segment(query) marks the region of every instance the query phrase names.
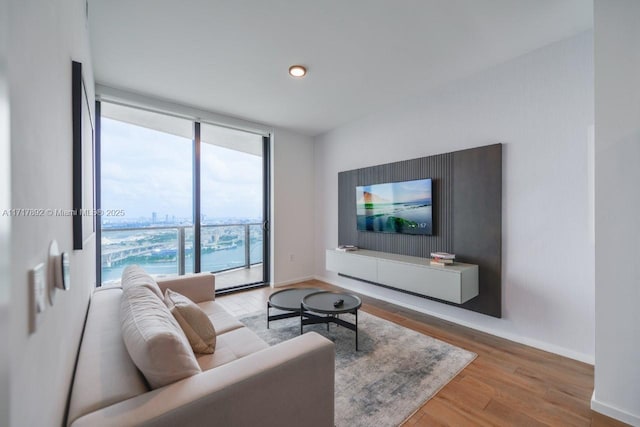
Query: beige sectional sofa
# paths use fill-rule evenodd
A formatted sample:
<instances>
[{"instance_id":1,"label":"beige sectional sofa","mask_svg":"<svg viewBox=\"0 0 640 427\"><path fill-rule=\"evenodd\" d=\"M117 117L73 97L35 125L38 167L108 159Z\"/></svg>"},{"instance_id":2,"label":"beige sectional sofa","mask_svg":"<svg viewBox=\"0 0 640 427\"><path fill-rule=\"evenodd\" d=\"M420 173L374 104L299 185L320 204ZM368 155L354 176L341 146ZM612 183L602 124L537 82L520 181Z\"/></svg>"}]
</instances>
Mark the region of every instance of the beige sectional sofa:
<instances>
[{"instance_id":1,"label":"beige sectional sofa","mask_svg":"<svg viewBox=\"0 0 640 427\"><path fill-rule=\"evenodd\" d=\"M308 333L270 347L255 334L223 309L214 299L215 279L210 273L157 282L162 293L168 288L190 298L210 317L217 334L214 354L195 355L199 368L197 373L169 384L153 389L131 358L123 339L120 314L123 291L121 287L99 288L94 292L89 306L69 403L67 425L75 427L124 426L142 425L147 426L326 426L334 426L334 347L332 342L314 333Z\"/></svg>"}]
</instances>

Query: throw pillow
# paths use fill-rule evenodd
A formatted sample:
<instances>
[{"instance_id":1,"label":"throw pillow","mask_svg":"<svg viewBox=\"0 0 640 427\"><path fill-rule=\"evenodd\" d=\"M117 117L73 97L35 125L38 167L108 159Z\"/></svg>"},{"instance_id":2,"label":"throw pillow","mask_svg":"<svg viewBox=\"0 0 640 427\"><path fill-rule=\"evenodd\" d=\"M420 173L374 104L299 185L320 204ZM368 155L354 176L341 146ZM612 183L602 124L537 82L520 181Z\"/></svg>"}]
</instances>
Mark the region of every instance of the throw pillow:
<instances>
[{"instance_id":1,"label":"throw pillow","mask_svg":"<svg viewBox=\"0 0 640 427\"><path fill-rule=\"evenodd\" d=\"M162 292L154 279L142 268L137 265L130 265L125 268L122 274L121 285L123 292L132 287L139 286L145 287L152 291L161 301L163 298Z\"/></svg>"},{"instance_id":2,"label":"throw pillow","mask_svg":"<svg viewBox=\"0 0 640 427\"><path fill-rule=\"evenodd\" d=\"M152 290L144 286L135 286L124 290L120 307L121 328L124 342L131 359L147 380L151 388L155 389L201 372L198 363L186 337L175 319L162 300L157 297Z\"/></svg>"},{"instance_id":3,"label":"throw pillow","mask_svg":"<svg viewBox=\"0 0 640 427\"><path fill-rule=\"evenodd\" d=\"M165 294L165 303L173 315L185 334L192 348L195 353L205 353L210 354L214 352L216 343L216 333L211 321L207 315L201 308L188 298L170 289L166 289Z\"/></svg>"}]
</instances>

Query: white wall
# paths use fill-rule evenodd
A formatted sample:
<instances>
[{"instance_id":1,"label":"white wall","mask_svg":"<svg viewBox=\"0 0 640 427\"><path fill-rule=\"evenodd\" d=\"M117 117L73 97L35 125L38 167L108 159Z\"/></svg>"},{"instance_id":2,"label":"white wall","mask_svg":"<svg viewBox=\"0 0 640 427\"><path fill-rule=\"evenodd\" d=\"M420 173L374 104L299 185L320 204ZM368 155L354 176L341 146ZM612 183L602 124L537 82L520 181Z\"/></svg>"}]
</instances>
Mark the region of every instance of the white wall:
<instances>
[{"instance_id":1,"label":"white wall","mask_svg":"<svg viewBox=\"0 0 640 427\"><path fill-rule=\"evenodd\" d=\"M596 204L596 268L595 277L596 307L595 388L592 403L593 409L640 427L640 286L640 268L638 262L640 251L640 192L638 188L640 181L640 55L638 48L640 44L640 3L636 0L596 0L594 12L595 36L595 54Z\"/></svg>"},{"instance_id":2,"label":"white wall","mask_svg":"<svg viewBox=\"0 0 640 427\"><path fill-rule=\"evenodd\" d=\"M274 132L274 154L272 176L273 181L272 256L273 261L272 282L276 287L313 278L314 270L313 250L315 217L314 210L314 181L313 138L277 128Z\"/></svg>"},{"instance_id":3,"label":"white wall","mask_svg":"<svg viewBox=\"0 0 640 427\"><path fill-rule=\"evenodd\" d=\"M315 270L318 277L346 287L501 336L589 362L594 360L594 299L593 240L590 236L588 145L589 128L593 122L593 41L590 32L544 48L398 106L349 124L316 138L315 149L316 183L316 225ZM503 319L498 319L341 277L325 270L325 249L336 247L338 235L337 174L342 171L496 143L503 142Z\"/></svg>"},{"instance_id":4,"label":"white wall","mask_svg":"<svg viewBox=\"0 0 640 427\"><path fill-rule=\"evenodd\" d=\"M8 5L6 0L0 0L0 209L10 205L10 177L11 173L10 162L9 107L7 65ZM8 256L1 256L0 261L0 337L7 337L9 332L9 313L8 309L10 296L10 261ZM0 425L9 425L9 353L9 345L1 345L0 350ZM10 217L0 216L0 254L10 254Z\"/></svg>"},{"instance_id":5,"label":"white wall","mask_svg":"<svg viewBox=\"0 0 640 427\"><path fill-rule=\"evenodd\" d=\"M70 217L13 217L12 222L10 260L13 274L11 293L11 337L7 345L11 350L11 391L10 414L12 426L54 426L62 424L71 378L89 296L95 281L95 240L91 240L84 251L72 251L72 226ZM11 1L9 13L9 54L8 69L10 88L11 128L11 208L49 208L70 209L72 204L71 59L82 61L90 99L93 95L93 79L85 16L85 0L42 0L20 1ZM57 240L61 250L71 252L71 290L57 293L54 306L48 306L36 333L28 334L28 270L45 259L49 243L53 239Z\"/></svg>"}]
</instances>

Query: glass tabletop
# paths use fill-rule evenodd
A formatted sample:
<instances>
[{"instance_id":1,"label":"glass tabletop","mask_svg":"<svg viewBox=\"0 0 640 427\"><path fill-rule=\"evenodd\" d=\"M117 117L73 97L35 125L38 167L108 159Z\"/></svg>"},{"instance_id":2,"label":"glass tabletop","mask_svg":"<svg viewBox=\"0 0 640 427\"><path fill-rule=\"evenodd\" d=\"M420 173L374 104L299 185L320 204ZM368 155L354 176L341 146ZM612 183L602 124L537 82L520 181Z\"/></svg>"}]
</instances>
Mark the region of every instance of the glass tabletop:
<instances>
[{"instance_id":1,"label":"glass tabletop","mask_svg":"<svg viewBox=\"0 0 640 427\"><path fill-rule=\"evenodd\" d=\"M299 311L300 309L302 299L307 295L321 291L321 289L313 288L296 288L294 289L286 289L274 292L269 298L269 302L272 307L283 310L294 311Z\"/></svg>"},{"instance_id":2,"label":"glass tabletop","mask_svg":"<svg viewBox=\"0 0 640 427\"><path fill-rule=\"evenodd\" d=\"M302 300L302 304L304 308L310 311L329 314L334 314L352 312L360 308L362 303L359 297L350 294L339 292L320 291L306 295ZM333 305L340 300L342 300L342 304L338 306Z\"/></svg>"}]
</instances>

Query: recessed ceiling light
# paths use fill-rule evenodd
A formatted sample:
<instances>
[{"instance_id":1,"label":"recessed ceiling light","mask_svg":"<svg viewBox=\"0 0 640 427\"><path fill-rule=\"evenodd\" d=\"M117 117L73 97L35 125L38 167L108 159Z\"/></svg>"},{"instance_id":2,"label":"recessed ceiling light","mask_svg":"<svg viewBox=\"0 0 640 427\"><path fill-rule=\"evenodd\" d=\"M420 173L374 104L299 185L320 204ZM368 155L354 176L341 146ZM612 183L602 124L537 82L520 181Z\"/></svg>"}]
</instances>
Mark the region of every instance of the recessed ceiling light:
<instances>
[{"instance_id":1,"label":"recessed ceiling light","mask_svg":"<svg viewBox=\"0 0 640 427\"><path fill-rule=\"evenodd\" d=\"M289 74L293 77L295 77L300 78L305 76L307 72L307 70L304 66L300 65L292 65L289 69Z\"/></svg>"}]
</instances>

